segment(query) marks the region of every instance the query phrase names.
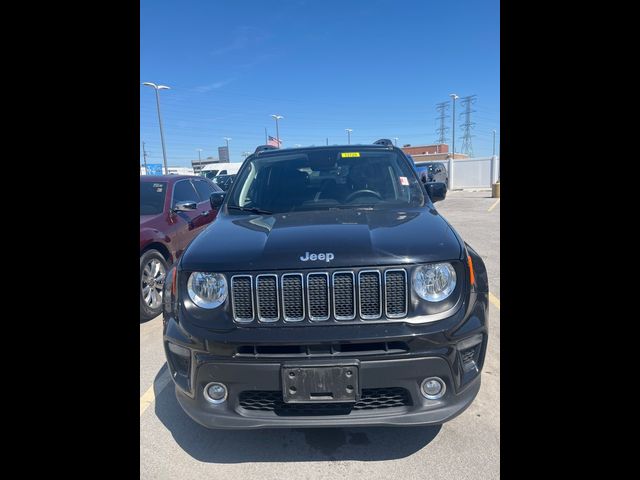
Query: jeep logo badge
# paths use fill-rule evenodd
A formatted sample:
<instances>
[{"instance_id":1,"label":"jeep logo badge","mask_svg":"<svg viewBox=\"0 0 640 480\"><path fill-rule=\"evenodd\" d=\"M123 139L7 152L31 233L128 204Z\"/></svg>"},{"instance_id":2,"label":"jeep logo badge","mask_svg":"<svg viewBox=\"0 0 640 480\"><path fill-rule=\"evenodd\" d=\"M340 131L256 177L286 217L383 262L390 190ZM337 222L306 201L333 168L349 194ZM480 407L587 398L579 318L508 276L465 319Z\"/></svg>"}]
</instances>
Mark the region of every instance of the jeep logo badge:
<instances>
[{"instance_id":1,"label":"jeep logo badge","mask_svg":"<svg viewBox=\"0 0 640 480\"><path fill-rule=\"evenodd\" d=\"M329 262L334 259L334 254L330 252L326 253L318 253L320 254L305 252L305 255L300 257L300 261L324 261Z\"/></svg>"}]
</instances>

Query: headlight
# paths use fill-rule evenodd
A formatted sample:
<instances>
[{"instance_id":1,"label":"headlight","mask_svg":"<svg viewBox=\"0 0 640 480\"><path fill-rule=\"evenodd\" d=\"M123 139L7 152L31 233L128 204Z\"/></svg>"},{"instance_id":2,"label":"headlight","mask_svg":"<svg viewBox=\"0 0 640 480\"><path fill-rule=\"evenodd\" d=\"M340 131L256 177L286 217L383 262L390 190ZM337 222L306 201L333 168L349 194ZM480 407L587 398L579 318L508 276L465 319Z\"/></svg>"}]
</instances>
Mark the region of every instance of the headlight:
<instances>
[{"instance_id":1,"label":"headlight","mask_svg":"<svg viewBox=\"0 0 640 480\"><path fill-rule=\"evenodd\" d=\"M222 274L214 273L193 272L189 277L187 284L187 288L189 296L194 303L201 308L212 309L217 307L224 303L228 294L227 283L225 278Z\"/></svg>"},{"instance_id":2,"label":"headlight","mask_svg":"<svg viewBox=\"0 0 640 480\"><path fill-rule=\"evenodd\" d=\"M423 299L432 302L438 302L447 298L454 291L456 284L456 273L453 267L450 263L439 263L435 264L429 264L420 266L415 269L413 275L413 287L415 292Z\"/></svg>"}]
</instances>

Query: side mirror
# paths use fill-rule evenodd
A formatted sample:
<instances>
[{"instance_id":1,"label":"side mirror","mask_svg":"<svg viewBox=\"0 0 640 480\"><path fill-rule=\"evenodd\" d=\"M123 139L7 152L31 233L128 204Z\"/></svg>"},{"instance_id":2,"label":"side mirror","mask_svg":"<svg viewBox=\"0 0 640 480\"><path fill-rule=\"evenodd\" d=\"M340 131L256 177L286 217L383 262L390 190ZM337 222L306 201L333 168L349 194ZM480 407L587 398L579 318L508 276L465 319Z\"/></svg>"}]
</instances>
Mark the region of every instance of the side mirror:
<instances>
[{"instance_id":1,"label":"side mirror","mask_svg":"<svg viewBox=\"0 0 640 480\"><path fill-rule=\"evenodd\" d=\"M192 211L197 209L197 203L193 201L184 201L176 203L173 209L174 212L182 211L183 212L187 212Z\"/></svg>"},{"instance_id":2,"label":"side mirror","mask_svg":"<svg viewBox=\"0 0 640 480\"><path fill-rule=\"evenodd\" d=\"M425 184L425 187L430 198L433 203L440 201L445 199L447 190L446 184L442 182L430 182Z\"/></svg>"},{"instance_id":3,"label":"side mirror","mask_svg":"<svg viewBox=\"0 0 640 480\"><path fill-rule=\"evenodd\" d=\"M215 209L219 209L223 202L226 194L225 192L215 192L210 195L210 203L212 208Z\"/></svg>"}]
</instances>

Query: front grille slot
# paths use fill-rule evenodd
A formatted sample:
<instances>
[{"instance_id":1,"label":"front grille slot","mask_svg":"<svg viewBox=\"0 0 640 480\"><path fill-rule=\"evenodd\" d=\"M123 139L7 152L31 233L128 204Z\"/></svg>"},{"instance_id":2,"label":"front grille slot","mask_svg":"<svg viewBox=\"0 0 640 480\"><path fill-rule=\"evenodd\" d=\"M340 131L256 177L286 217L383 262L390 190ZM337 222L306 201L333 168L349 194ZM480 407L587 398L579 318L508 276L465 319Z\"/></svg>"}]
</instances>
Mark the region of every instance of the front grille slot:
<instances>
[{"instance_id":1,"label":"front grille slot","mask_svg":"<svg viewBox=\"0 0 640 480\"><path fill-rule=\"evenodd\" d=\"M303 288L303 274L292 273L294 274L284 274L281 278L281 285L283 309L283 316L285 321L303 321L305 314Z\"/></svg>"},{"instance_id":2,"label":"front grille slot","mask_svg":"<svg viewBox=\"0 0 640 480\"><path fill-rule=\"evenodd\" d=\"M361 411L406 407L412 405L410 394L406 389L397 387L384 388L363 389L361 398L353 403L295 403L287 404L283 402L282 391L244 391L240 393L239 400L240 407L245 410L260 412L270 412L278 416L312 416L347 415Z\"/></svg>"},{"instance_id":3,"label":"front grille slot","mask_svg":"<svg viewBox=\"0 0 640 480\"><path fill-rule=\"evenodd\" d=\"M408 313L409 293L408 274L405 268L388 268L348 271L293 273L276 274L272 273L260 274L255 276L242 274L232 276L230 282L232 309L235 321L241 323L251 323L257 318L259 323L294 322L312 321L321 322L331 319L342 322L360 320L396 319L406 317Z\"/></svg>"},{"instance_id":4,"label":"front grille slot","mask_svg":"<svg viewBox=\"0 0 640 480\"><path fill-rule=\"evenodd\" d=\"M377 319L381 317L382 313L382 300L381 289L380 272L376 270L369 270L359 272L360 317L364 319Z\"/></svg>"},{"instance_id":5,"label":"front grille slot","mask_svg":"<svg viewBox=\"0 0 640 480\"><path fill-rule=\"evenodd\" d=\"M353 320L356 314L355 307L355 276L353 272L335 272L333 275L333 295L334 317L338 320Z\"/></svg>"},{"instance_id":6,"label":"front grille slot","mask_svg":"<svg viewBox=\"0 0 640 480\"><path fill-rule=\"evenodd\" d=\"M259 321L264 322L276 322L279 318L279 309L278 294L277 277L274 273L267 275L257 275L256 280L257 308Z\"/></svg>"},{"instance_id":7,"label":"front grille slot","mask_svg":"<svg viewBox=\"0 0 640 480\"><path fill-rule=\"evenodd\" d=\"M249 275L236 275L231 278L232 304L233 315L236 321L243 323L253 321L254 317L253 304L253 292L252 277Z\"/></svg>"},{"instance_id":8,"label":"front grille slot","mask_svg":"<svg viewBox=\"0 0 640 480\"><path fill-rule=\"evenodd\" d=\"M407 286L406 271L402 269L394 269L385 271L385 295L386 315L390 318L396 318L405 316L407 312Z\"/></svg>"},{"instance_id":9,"label":"front grille slot","mask_svg":"<svg viewBox=\"0 0 640 480\"><path fill-rule=\"evenodd\" d=\"M314 321L321 321L328 320L329 316L329 277L328 273L311 273L307 275L307 288L309 315L309 318Z\"/></svg>"}]
</instances>

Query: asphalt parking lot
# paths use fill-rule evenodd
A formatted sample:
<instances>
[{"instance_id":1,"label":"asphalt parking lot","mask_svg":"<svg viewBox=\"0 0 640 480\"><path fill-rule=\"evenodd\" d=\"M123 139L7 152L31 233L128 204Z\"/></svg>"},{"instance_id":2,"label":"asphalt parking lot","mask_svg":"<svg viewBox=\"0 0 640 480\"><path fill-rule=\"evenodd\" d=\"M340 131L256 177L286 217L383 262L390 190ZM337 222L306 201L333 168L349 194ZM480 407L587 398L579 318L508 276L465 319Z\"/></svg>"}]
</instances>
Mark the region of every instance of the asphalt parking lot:
<instances>
[{"instance_id":1,"label":"asphalt parking lot","mask_svg":"<svg viewBox=\"0 0 640 480\"><path fill-rule=\"evenodd\" d=\"M491 197L491 192L449 192L446 200L436 204L437 208L462 236L483 258L488 268L490 284L490 337L480 392L471 406L458 417L440 427L315 429L279 429L248 431L209 431L191 420L178 405L167 369L162 348L162 323L161 316L140 325L140 479L172 479L215 478L220 480L242 478L279 479L285 478L312 479L344 477L351 479L392 478L405 479L499 479L500 415L500 201Z\"/></svg>"}]
</instances>

